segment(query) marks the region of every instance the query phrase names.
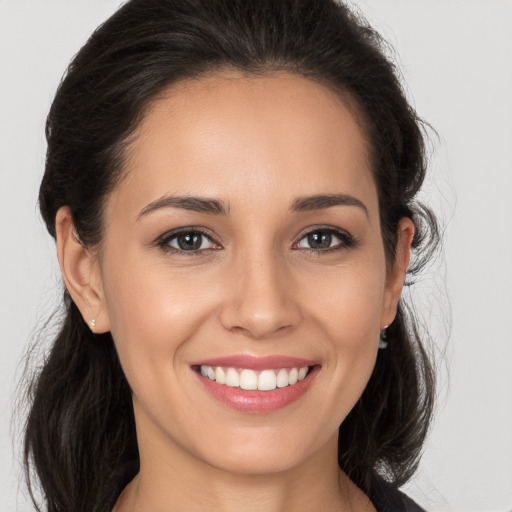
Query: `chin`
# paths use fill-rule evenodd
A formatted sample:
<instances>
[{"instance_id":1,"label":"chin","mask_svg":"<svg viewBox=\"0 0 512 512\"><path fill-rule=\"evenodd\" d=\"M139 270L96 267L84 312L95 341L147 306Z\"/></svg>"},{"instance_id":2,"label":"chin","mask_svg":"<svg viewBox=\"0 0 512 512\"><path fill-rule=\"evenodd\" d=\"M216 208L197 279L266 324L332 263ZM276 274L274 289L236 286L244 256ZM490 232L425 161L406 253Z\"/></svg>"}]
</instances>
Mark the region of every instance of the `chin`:
<instances>
[{"instance_id":1,"label":"chin","mask_svg":"<svg viewBox=\"0 0 512 512\"><path fill-rule=\"evenodd\" d=\"M337 433L322 443L317 436L296 436L302 429L294 428L294 433L282 428L277 432L260 432L249 435L233 435L223 441L207 447L209 451L204 451L202 457L209 464L219 469L233 474L250 475L266 475L289 471L300 466L310 459L324 447L333 453L337 453Z\"/></svg>"},{"instance_id":2,"label":"chin","mask_svg":"<svg viewBox=\"0 0 512 512\"><path fill-rule=\"evenodd\" d=\"M308 455L295 452L295 453L273 447L260 446L259 448L255 446L252 450L245 449L238 451L232 450L228 453L212 457L212 465L219 469L232 474L247 475L269 475L288 471L301 465Z\"/></svg>"}]
</instances>

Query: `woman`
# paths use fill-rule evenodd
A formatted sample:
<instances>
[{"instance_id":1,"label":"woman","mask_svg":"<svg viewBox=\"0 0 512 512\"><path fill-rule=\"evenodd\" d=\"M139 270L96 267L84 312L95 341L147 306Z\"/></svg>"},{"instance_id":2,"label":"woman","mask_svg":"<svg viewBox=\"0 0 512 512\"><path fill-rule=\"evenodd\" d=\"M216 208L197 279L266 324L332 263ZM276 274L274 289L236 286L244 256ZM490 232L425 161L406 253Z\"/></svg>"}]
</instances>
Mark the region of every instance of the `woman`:
<instances>
[{"instance_id":1,"label":"woman","mask_svg":"<svg viewBox=\"0 0 512 512\"><path fill-rule=\"evenodd\" d=\"M73 60L52 104L47 126L48 154L40 195L41 213L56 243L65 289L66 317L43 368L32 387L32 406L24 438L27 476L34 467L48 511L219 510L420 510L397 489L414 473L433 408L433 371L411 316L399 298L406 274L418 272L436 239L435 218L414 200L426 172L420 121L407 102L375 32L346 8L329 0L131 0L98 29ZM423 256L409 266L412 249Z\"/></svg>"}]
</instances>

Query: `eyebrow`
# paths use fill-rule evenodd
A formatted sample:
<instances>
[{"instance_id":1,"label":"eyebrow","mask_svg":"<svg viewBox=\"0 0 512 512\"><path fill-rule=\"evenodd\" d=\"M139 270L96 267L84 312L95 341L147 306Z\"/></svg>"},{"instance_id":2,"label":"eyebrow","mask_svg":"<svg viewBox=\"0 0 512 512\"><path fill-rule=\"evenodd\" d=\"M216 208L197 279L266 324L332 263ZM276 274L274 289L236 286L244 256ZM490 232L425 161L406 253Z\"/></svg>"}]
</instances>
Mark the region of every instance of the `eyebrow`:
<instances>
[{"instance_id":1,"label":"eyebrow","mask_svg":"<svg viewBox=\"0 0 512 512\"><path fill-rule=\"evenodd\" d=\"M229 209L222 201L215 199L192 196L164 196L152 202L143 208L137 217L137 220L157 210L170 207L218 215L229 215ZM350 195L342 194L332 194L330 195L315 195L295 198L292 203L291 210L295 212L302 212L325 209L337 206L354 206L363 210L368 218L369 214L367 208L362 201Z\"/></svg>"},{"instance_id":2,"label":"eyebrow","mask_svg":"<svg viewBox=\"0 0 512 512\"><path fill-rule=\"evenodd\" d=\"M215 199L197 197L193 196L166 196L153 201L141 210L137 217L137 221L142 217L162 208L167 208L171 207L205 213L209 213L219 215L227 215L228 211L223 202Z\"/></svg>"},{"instance_id":3,"label":"eyebrow","mask_svg":"<svg viewBox=\"0 0 512 512\"><path fill-rule=\"evenodd\" d=\"M292 204L292 211L301 212L325 209L337 206L354 206L363 210L368 218L369 216L368 209L362 201L350 195L342 194L333 194L329 195L316 195L296 198Z\"/></svg>"}]
</instances>

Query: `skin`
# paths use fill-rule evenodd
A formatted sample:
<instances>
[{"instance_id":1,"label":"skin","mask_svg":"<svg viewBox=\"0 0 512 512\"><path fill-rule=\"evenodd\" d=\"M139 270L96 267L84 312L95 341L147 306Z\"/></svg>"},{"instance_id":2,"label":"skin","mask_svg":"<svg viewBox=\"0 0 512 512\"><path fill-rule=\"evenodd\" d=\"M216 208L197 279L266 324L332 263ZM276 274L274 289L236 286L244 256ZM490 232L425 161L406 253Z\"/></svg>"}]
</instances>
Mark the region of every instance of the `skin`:
<instances>
[{"instance_id":1,"label":"skin","mask_svg":"<svg viewBox=\"0 0 512 512\"><path fill-rule=\"evenodd\" d=\"M152 510L285 511L375 510L367 498L337 467L338 428L364 390L377 359L379 331L393 321L408 262L414 227L409 218L399 221L396 261L386 263L380 227L377 192L368 159L366 138L352 108L329 89L304 78L283 73L254 78L225 73L173 86L152 102L130 147L125 177L106 200L103 244L96 250L85 250L73 236L70 209L62 207L57 216L58 256L66 285L88 324L95 318L94 332L111 331L124 370L132 389L141 463L140 473L122 494L114 511ZM191 366L194 361L233 354L296 356L317 361L320 369L306 394L290 405L273 413L247 414L222 405L205 392ZM206 229L211 241L203 239L203 250L194 253L172 252L157 244L160 236L182 227ZM162 207L141 215L144 208L165 196L197 196L222 201L227 214L194 211L174 206ZM347 194L365 206L341 205L294 212L293 202L301 196ZM332 238L333 251L308 248L307 233L327 228L341 231L341 236Z\"/></svg>"}]
</instances>

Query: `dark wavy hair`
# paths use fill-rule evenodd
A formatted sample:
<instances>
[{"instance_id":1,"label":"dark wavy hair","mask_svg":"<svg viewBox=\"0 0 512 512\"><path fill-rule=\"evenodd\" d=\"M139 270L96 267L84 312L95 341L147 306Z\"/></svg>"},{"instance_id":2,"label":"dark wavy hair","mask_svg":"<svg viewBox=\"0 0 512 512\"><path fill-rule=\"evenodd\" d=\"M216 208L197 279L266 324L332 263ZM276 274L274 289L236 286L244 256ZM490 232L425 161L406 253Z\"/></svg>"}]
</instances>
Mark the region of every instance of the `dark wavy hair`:
<instances>
[{"instance_id":1,"label":"dark wavy hair","mask_svg":"<svg viewBox=\"0 0 512 512\"><path fill-rule=\"evenodd\" d=\"M42 216L51 235L55 238L55 218L59 207L69 206L78 235L88 248L101 243L103 204L123 174L124 161L131 137L152 100L165 88L186 78L199 78L221 70L237 70L250 76L282 71L300 75L328 86L353 104L371 148L372 167L378 192L383 241L388 262L393 262L399 219L405 216L414 220L416 231L413 246L416 256L408 273L420 272L440 239L434 215L415 199L426 174L425 127L407 101L394 65L387 57L388 47L362 17L335 0L130 0L97 29L73 59L59 87L47 119L46 134L48 144L45 173L40 188L39 202ZM127 479L137 474L138 451L130 390L109 333L93 336L68 293L64 291L65 318L42 366L29 385L30 410L25 429L24 456L28 486L36 508L34 485L36 479L48 512L95 511L102 490L113 484L126 464L133 463ZM341 469L370 496L385 482L396 488L408 480L416 469L432 415L434 400L434 369L428 351L421 339L414 316L401 299L396 319L387 331L388 349L379 351L375 369L361 398L340 427L338 458Z\"/></svg>"}]
</instances>

